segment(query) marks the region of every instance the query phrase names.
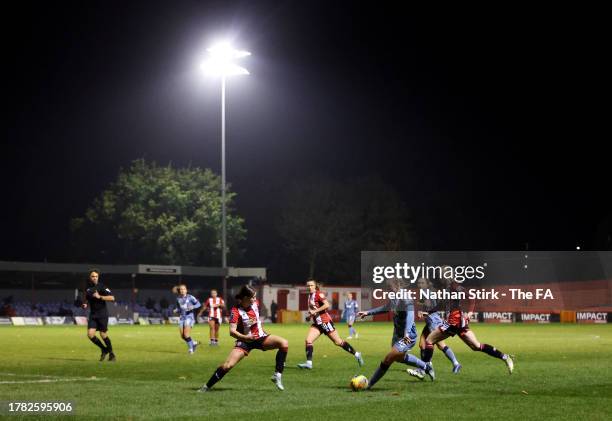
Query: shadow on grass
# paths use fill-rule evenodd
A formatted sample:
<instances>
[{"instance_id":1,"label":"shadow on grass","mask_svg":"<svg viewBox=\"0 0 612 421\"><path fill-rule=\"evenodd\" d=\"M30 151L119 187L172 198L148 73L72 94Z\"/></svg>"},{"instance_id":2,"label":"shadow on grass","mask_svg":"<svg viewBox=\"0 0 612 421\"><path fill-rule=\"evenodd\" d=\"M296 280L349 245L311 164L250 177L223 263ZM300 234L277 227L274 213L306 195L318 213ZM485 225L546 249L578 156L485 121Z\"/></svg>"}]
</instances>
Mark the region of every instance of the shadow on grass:
<instances>
[{"instance_id":1,"label":"shadow on grass","mask_svg":"<svg viewBox=\"0 0 612 421\"><path fill-rule=\"evenodd\" d=\"M215 387L210 389L206 392L198 393L200 395L204 396L210 393L214 393L218 392L235 390L236 389L225 387ZM200 389L200 387L195 388L191 387L186 387L183 389L193 391L197 393Z\"/></svg>"},{"instance_id":2,"label":"shadow on grass","mask_svg":"<svg viewBox=\"0 0 612 421\"><path fill-rule=\"evenodd\" d=\"M382 386L383 387L378 387L378 383L375 388L371 390L364 390L357 392L352 391L348 385L346 386L342 386L338 385L330 387L334 389L342 390L348 393L365 393L388 392L390 391L395 392L397 390L386 387Z\"/></svg>"}]
</instances>

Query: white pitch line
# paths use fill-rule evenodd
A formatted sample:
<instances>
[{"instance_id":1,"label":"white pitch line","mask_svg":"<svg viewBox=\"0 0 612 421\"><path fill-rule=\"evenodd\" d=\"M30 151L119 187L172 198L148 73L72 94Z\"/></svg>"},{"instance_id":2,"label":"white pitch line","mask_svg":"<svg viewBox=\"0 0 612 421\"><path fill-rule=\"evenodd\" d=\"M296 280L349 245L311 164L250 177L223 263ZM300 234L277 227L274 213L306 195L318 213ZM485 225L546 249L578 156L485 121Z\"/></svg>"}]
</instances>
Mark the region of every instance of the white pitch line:
<instances>
[{"instance_id":1,"label":"white pitch line","mask_svg":"<svg viewBox=\"0 0 612 421\"><path fill-rule=\"evenodd\" d=\"M46 378L57 377L59 376L42 375L36 374L29 374L21 373L23 374L13 373L8 373L0 372L0 376L11 376L30 377L41 377Z\"/></svg>"},{"instance_id":2,"label":"white pitch line","mask_svg":"<svg viewBox=\"0 0 612 421\"><path fill-rule=\"evenodd\" d=\"M52 378L48 379L35 380L11 381L0 381L0 384L21 384L42 383L66 382L87 381L95 381L100 380L96 378L94 379L88 378Z\"/></svg>"},{"instance_id":3,"label":"white pitch line","mask_svg":"<svg viewBox=\"0 0 612 421\"><path fill-rule=\"evenodd\" d=\"M95 381L100 379L95 377L91 378L78 377L74 378L63 378L60 376L51 376L47 375L27 374L4 373L0 373L0 376L21 377L38 377L43 379L37 380L6 380L0 381L0 384L16 384L39 383L69 382L82 381Z\"/></svg>"}]
</instances>

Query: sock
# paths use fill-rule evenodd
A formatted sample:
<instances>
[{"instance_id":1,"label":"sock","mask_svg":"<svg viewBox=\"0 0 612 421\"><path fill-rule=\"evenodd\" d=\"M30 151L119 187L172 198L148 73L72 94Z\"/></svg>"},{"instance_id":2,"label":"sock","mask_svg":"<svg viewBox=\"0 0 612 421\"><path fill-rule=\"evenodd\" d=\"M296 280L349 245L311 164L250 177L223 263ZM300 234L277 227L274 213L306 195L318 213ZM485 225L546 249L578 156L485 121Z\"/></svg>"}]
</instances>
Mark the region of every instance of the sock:
<instances>
[{"instance_id":1,"label":"sock","mask_svg":"<svg viewBox=\"0 0 612 421\"><path fill-rule=\"evenodd\" d=\"M354 336L355 332L356 333L354 328L352 327L350 327L349 330L349 334L350 336Z\"/></svg>"},{"instance_id":2,"label":"sock","mask_svg":"<svg viewBox=\"0 0 612 421\"><path fill-rule=\"evenodd\" d=\"M356 351L353 348L348 342L344 341L343 341L341 345L342 348L346 351L354 355Z\"/></svg>"},{"instance_id":3,"label":"sock","mask_svg":"<svg viewBox=\"0 0 612 421\"><path fill-rule=\"evenodd\" d=\"M415 356L409 353L406 353L404 357L404 362L405 364L413 366L423 370L426 370L427 367L425 363L421 360Z\"/></svg>"},{"instance_id":4,"label":"sock","mask_svg":"<svg viewBox=\"0 0 612 421\"><path fill-rule=\"evenodd\" d=\"M481 344L480 349L480 351L484 352L489 355L496 358L503 359L505 355L494 347L488 344Z\"/></svg>"},{"instance_id":5,"label":"sock","mask_svg":"<svg viewBox=\"0 0 612 421\"><path fill-rule=\"evenodd\" d=\"M276 358L276 372L282 374L284 369L284 364L287 356L288 348L284 347L286 348L281 348L277 351Z\"/></svg>"},{"instance_id":6,"label":"sock","mask_svg":"<svg viewBox=\"0 0 612 421\"><path fill-rule=\"evenodd\" d=\"M108 352L106 348L99 339L95 336L91 338L90 337L90 341L96 345L104 352Z\"/></svg>"},{"instance_id":7,"label":"sock","mask_svg":"<svg viewBox=\"0 0 612 421\"><path fill-rule=\"evenodd\" d=\"M426 346L422 354L422 361L426 363L431 361L433 354L433 344L431 344L426 342Z\"/></svg>"},{"instance_id":8,"label":"sock","mask_svg":"<svg viewBox=\"0 0 612 421\"><path fill-rule=\"evenodd\" d=\"M107 338L103 338L103 340L106 346L107 351L110 353L114 352L113 351L111 341L109 337L105 337Z\"/></svg>"},{"instance_id":9,"label":"sock","mask_svg":"<svg viewBox=\"0 0 612 421\"><path fill-rule=\"evenodd\" d=\"M313 345L310 343L306 343L306 360L308 361L312 361L313 349Z\"/></svg>"},{"instance_id":10,"label":"sock","mask_svg":"<svg viewBox=\"0 0 612 421\"><path fill-rule=\"evenodd\" d=\"M227 372L223 367L218 367L214 373L206 384L207 387L210 388L215 384L222 379Z\"/></svg>"},{"instance_id":11,"label":"sock","mask_svg":"<svg viewBox=\"0 0 612 421\"><path fill-rule=\"evenodd\" d=\"M425 349L423 348L424 349L420 349L420 359L423 360L424 360L425 356Z\"/></svg>"},{"instance_id":12,"label":"sock","mask_svg":"<svg viewBox=\"0 0 612 421\"><path fill-rule=\"evenodd\" d=\"M447 346L445 346L442 351L443 351L447 358L455 365L459 364L451 348Z\"/></svg>"},{"instance_id":13,"label":"sock","mask_svg":"<svg viewBox=\"0 0 612 421\"><path fill-rule=\"evenodd\" d=\"M193 351L194 345L193 341L191 337L187 337L189 338L184 338L184 339L187 344L189 349Z\"/></svg>"},{"instance_id":14,"label":"sock","mask_svg":"<svg viewBox=\"0 0 612 421\"><path fill-rule=\"evenodd\" d=\"M369 381L368 388L369 389L373 387L376 382L385 375L389 367L389 365L387 365L383 362L381 362L379 367L372 376Z\"/></svg>"}]
</instances>

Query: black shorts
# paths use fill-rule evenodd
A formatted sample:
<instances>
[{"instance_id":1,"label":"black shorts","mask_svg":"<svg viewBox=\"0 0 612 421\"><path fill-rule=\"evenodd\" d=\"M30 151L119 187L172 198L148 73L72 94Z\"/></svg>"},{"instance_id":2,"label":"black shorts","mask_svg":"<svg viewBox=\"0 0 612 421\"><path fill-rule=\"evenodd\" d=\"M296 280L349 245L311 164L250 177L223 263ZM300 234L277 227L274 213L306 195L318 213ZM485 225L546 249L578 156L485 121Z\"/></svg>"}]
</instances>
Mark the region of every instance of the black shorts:
<instances>
[{"instance_id":1,"label":"black shorts","mask_svg":"<svg viewBox=\"0 0 612 421\"><path fill-rule=\"evenodd\" d=\"M103 332L107 332L108 328L108 316L104 317L92 317L90 316L88 320L88 329L95 329L98 331Z\"/></svg>"},{"instance_id":2,"label":"black shorts","mask_svg":"<svg viewBox=\"0 0 612 421\"><path fill-rule=\"evenodd\" d=\"M333 321L330 320L329 322L321 323L322 324L315 323L310 326L317 328L321 333L322 334L328 335L336 330Z\"/></svg>"},{"instance_id":3,"label":"black shorts","mask_svg":"<svg viewBox=\"0 0 612 421\"><path fill-rule=\"evenodd\" d=\"M440 326L438 326L438 329L447 334L451 336L459 335L461 337L470 330L469 325L469 320L464 317L464 313L460 310L452 310L450 313Z\"/></svg>"},{"instance_id":4,"label":"black shorts","mask_svg":"<svg viewBox=\"0 0 612 421\"><path fill-rule=\"evenodd\" d=\"M438 327L438 329L452 337L458 334L460 338L461 337L470 330L468 322L461 324L450 324L449 321L445 320L442 325Z\"/></svg>"},{"instance_id":5,"label":"black shorts","mask_svg":"<svg viewBox=\"0 0 612 421\"><path fill-rule=\"evenodd\" d=\"M258 349L264 351L263 345L265 341L268 337L268 335L257 339L250 342L246 342L238 340L235 343L235 347L243 351L247 356L252 349Z\"/></svg>"}]
</instances>

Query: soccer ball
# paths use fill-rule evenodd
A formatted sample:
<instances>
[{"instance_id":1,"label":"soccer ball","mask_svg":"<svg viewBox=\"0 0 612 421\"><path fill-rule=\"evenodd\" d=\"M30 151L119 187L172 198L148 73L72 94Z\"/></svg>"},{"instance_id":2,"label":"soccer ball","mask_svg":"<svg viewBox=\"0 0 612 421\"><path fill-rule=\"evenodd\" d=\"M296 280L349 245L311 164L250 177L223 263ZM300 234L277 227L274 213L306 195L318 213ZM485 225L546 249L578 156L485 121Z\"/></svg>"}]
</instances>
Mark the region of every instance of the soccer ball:
<instances>
[{"instance_id":1,"label":"soccer ball","mask_svg":"<svg viewBox=\"0 0 612 421\"><path fill-rule=\"evenodd\" d=\"M368 385L368 379L363 375L355 375L351 380L350 384L350 388L354 391L360 391L365 389Z\"/></svg>"}]
</instances>

